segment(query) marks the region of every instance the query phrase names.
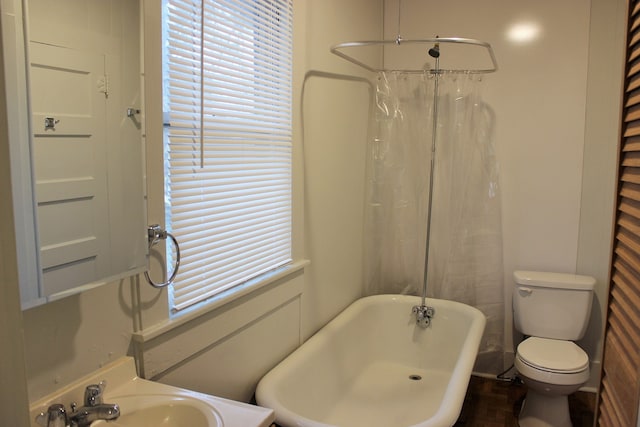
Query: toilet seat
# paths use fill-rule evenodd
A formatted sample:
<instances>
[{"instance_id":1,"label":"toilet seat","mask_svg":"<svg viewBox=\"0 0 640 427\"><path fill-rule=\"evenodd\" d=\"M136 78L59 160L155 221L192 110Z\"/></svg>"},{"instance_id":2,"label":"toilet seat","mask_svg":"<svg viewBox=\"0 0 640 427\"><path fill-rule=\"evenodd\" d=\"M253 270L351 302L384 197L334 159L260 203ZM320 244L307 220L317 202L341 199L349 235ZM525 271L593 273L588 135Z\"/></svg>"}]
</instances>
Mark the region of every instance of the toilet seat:
<instances>
[{"instance_id":1,"label":"toilet seat","mask_svg":"<svg viewBox=\"0 0 640 427\"><path fill-rule=\"evenodd\" d=\"M589 362L587 354L571 341L554 340L535 337L531 337L525 340L518 346L514 363L517 370L523 376L542 383L567 386L584 384L589 378Z\"/></svg>"},{"instance_id":2,"label":"toilet seat","mask_svg":"<svg viewBox=\"0 0 640 427\"><path fill-rule=\"evenodd\" d=\"M533 368L552 373L565 374L578 373L583 371L589 367L589 359L587 354L581 348L571 341L558 340L536 337L530 337L518 345L517 352L522 362Z\"/></svg>"}]
</instances>

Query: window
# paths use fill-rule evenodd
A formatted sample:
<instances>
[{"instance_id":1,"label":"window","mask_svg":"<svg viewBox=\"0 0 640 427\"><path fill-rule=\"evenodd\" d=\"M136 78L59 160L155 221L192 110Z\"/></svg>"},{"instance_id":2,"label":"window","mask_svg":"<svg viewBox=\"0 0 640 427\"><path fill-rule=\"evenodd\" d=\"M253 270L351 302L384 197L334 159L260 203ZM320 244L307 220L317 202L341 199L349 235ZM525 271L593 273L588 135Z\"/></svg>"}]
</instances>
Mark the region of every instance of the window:
<instances>
[{"instance_id":1,"label":"window","mask_svg":"<svg viewBox=\"0 0 640 427\"><path fill-rule=\"evenodd\" d=\"M291 261L292 29L292 0L164 0L164 61L165 161L166 227L180 240L182 265L170 292L171 310L175 313L227 292ZM171 267L173 263L168 255L167 262Z\"/></svg>"}]
</instances>

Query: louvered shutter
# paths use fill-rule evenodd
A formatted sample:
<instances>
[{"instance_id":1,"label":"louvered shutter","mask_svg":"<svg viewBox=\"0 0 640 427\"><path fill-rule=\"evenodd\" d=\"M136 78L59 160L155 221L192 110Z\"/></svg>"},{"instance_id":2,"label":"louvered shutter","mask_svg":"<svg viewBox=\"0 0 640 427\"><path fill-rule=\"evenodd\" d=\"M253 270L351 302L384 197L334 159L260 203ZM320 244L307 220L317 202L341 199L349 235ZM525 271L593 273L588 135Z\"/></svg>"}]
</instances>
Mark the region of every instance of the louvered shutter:
<instances>
[{"instance_id":1,"label":"louvered shutter","mask_svg":"<svg viewBox=\"0 0 640 427\"><path fill-rule=\"evenodd\" d=\"M629 28L623 117L621 145L619 162L618 200L616 218L616 228L612 262L609 304L603 360L603 371L598 412L598 426L605 427L636 426L640 389L640 3L631 0L629 7Z\"/></svg>"}]
</instances>

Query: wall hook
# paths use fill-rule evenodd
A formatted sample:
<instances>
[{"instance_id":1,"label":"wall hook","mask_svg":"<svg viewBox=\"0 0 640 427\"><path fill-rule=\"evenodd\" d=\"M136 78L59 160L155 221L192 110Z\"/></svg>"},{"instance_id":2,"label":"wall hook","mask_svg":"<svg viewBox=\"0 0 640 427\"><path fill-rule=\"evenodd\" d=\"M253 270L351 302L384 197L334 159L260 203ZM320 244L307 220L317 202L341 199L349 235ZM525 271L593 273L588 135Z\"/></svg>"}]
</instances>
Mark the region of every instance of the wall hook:
<instances>
[{"instance_id":1,"label":"wall hook","mask_svg":"<svg viewBox=\"0 0 640 427\"><path fill-rule=\"evenodd\" d=\"M45 117L44 120L44 124L45 130L55 130L55 126L61 121L52 117Z\"/></svg>"}]
</instances>

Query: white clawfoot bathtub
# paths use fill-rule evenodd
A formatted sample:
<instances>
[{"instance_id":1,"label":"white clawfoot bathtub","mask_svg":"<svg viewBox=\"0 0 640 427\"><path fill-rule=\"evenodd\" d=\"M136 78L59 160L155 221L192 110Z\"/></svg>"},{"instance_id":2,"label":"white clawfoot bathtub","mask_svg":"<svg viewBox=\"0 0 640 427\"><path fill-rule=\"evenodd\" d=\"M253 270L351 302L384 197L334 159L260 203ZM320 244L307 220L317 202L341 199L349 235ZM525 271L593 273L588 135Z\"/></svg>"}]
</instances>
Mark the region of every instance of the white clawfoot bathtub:
<instances>
[{"instance_id":1,"label":"white clawfoot bathtub","mask_svg":"<svg viewBox=\"0 0 640 427\"><path fill-rule=\"evenodd\" d=\"M475 308L448 300L427 299L427 305L435 307L435 315L430 326L424 329L416 325L411 313L412 306L420 304L420 298L415 296L381 295L357 300L261 379L256 392L257 402L262 406L274 409L277 423L284 427L408 427L450 427L455 423L460 413L486 321L484 315Z\"/></svg>"}]
</instances>

